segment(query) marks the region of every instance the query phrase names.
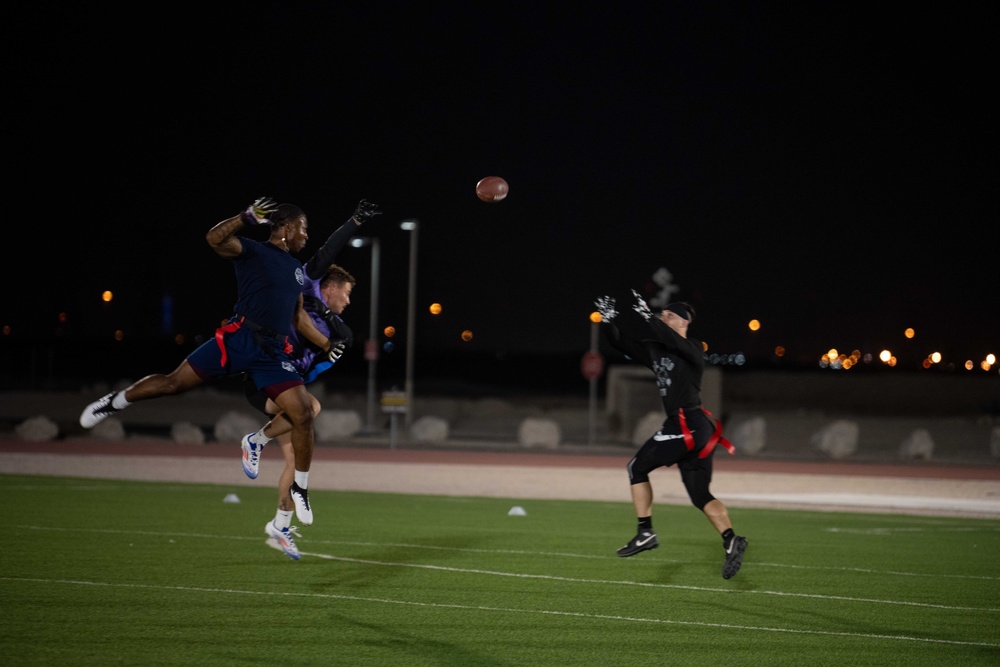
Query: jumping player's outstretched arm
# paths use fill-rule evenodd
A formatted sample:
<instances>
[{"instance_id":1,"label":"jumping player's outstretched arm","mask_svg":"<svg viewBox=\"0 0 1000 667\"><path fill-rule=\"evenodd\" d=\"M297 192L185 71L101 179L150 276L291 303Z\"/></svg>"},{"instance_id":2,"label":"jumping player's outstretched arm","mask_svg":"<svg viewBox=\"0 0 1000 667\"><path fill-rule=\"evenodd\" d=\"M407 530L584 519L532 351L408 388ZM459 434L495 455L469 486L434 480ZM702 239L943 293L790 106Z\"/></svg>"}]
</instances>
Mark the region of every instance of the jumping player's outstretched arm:
<instances>
[{"instance_id":1,"label":"jumping player's outstretched arm","mask_svg":"<svg viewBox=\"0 0 1000 667\"><path fill-rule=\"evenodd\" d=\"M242 251L242 243L235 233L245 226L270 225L269 215L278 209L274 201L267 197L263 197L258 199L245 210L237 215L222 221L211 228L206 235L206 240L216 253L225 258L233 258L239 256Z\"/></svg>"},{"instance_id":2,"label":"jumping player's outstretched arm","mask_svg":"<svg viewBox=\"0 0 1000 667\"><path fill-rule=\"evenodd\" d=\"M331 234L326 241L308 261L305 266L306 274L313 280L319 280L326 272L338 254L352 237L364 223L376 215L382 214L378 206L365 200L361 200L351 218Z\"/></svg>"}]
</instances>

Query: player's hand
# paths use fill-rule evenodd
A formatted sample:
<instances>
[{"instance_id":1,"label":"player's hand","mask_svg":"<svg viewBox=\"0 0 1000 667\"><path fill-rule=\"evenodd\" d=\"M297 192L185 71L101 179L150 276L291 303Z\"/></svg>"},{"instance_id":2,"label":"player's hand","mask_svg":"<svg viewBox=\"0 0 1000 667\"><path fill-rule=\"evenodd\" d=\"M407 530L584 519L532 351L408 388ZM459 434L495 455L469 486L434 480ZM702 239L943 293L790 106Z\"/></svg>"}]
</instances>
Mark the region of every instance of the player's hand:
<instances>
[{"instance_id":1,"label":"player's hand","mask_svg":"<svg viewBox=\"0 0 1000 667\"><path fill-rule=\"evenodd\" d=\"M362 199L359 203L352 217L359 226L367 221L371 218L382 213L378 205Z\"/></svg>"},{"instance_id":2,"label":"player's hand","mask_svg":"<svg viewBox=\"0 0 1000 667\"><path fill-rule=\"evenodd\" d=\"M636 305L633 306L633 310L641 316L647 323L652 316L652 312L646 302L636 290L632 289L632 293L636 300Z\"/></svg>"},{"instance_id":3,"label":"player's hand","mask_svg":"<svg viewBox=\"0 0 1000 667\"><path fill-rule=\"evenodd\" d=\"M261 197L254 201L241 215L243 222L249 226L266 225L272 224L268 217L278 209L277 203L272 199L268 197Z\"/></svg>"},{"instance_id":4,"label":"player's hand","mask_svg":"<svg viewBox=\"0 0 1000 667\"><path fill-rule=\"evenodd\" d=\"M613 297L607 296L603 296L595 299L595 305L602 318L602 322L609 323L618 315L618 311L616 309L616 301Z\"/></svg>"},{"instance_id":5,"label":"player's hand","mask_svg":"<svg viewBox=\"0 0 1000 667\"><path fill-rule=\"evenodd\" d=\"M332 346L325 354L326 359L335 364L343 355L346 350L347 346L344 341Z\"/></svg>"}]
</instances>

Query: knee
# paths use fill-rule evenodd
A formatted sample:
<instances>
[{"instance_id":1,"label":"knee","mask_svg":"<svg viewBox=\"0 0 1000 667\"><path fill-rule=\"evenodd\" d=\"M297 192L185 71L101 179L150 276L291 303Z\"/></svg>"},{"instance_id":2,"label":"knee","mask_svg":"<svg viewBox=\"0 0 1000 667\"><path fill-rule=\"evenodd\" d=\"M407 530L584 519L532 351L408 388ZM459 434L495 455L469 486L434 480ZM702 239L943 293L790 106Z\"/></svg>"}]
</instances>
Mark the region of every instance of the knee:
<instances>
[{"instance_id":1,"label":"knee","mask_svg":"<svg viewBox=\"0 0 1000 667\"><path fill-rule=\"evenodd\" d=\"M698 509L708 514L711 513L706 508L711 502L715 500L714 496L706 490L707 491L695 492L689 495L693 505Z\"/></svg>"}]
</instances>

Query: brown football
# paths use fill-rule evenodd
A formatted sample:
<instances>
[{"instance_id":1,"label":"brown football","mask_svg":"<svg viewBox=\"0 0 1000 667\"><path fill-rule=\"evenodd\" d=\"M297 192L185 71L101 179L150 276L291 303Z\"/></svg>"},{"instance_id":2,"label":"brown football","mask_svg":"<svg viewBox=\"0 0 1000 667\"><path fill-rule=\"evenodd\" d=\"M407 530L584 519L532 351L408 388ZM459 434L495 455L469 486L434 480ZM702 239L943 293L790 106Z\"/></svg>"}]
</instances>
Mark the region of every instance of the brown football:
<instances>
[{"instance_id":1,"label":"brown football","mask_svg":"<svg viewBox=\"0 0 1000 667\"><path fill-rule=\"evenodd\" d=\"M508 183L504 178L497 176L487 176L479 181L476 186L476 193L479 199L485 202L492 203L500 202L507 196L509 189Z\"/></svg>"}]
</instances>

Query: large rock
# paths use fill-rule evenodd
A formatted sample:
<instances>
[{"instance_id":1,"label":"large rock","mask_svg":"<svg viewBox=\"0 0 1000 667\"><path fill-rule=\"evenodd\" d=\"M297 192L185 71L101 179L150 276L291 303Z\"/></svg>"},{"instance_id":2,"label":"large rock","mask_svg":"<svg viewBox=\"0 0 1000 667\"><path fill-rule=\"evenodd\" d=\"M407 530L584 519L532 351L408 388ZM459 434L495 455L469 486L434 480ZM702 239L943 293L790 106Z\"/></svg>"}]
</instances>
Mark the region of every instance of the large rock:
<instances>
[{"instance_id":1,"label":"large rock","mask_svg":"<svg viewBox=\"0 0 1000 667\"><path fill-rule=\"evenodd\" d=\"M527 447L540 446L550 448L557 448L561 442L561 429L557 421L550 419L528 417L522 421L518 430L518 440L521 445Z\"/></svg>"},{"instance_id":2,"label":"large rock","mask_svg":"<svg viewBox=\"0 0 1000 667\"><path fill-rule=\"evenodd\" d=\"M356 410L321 410L314 422L317 441L323 442L341 440L353 437L362 429L362 419Z\"/></svg>"},{"instance_id":3,"label":"large rock","mask_svg":"<svg viewBox=\"0 0 1000 667\"><path fill-rule=\"evenodd\" d=\"M439 443L447 440L449 433L449 423L443 419L432 416L425 416L414 421L410 428L410 437L419 442L432 442Z\"/></svg>"},{"instance_id":4,"label":"large rock","mask_svg":"<svg viewBox=\"0 0 1000 667\"><path fill-rule=\"evenodd\" d=\"M760 416L756 416L741 421L732 429L731 433L723 433L724 437L731 441L738 452L753 455L758 454L766 448L766 420Z\"/></svg>"},{"instance_id":5,"label":"large rock","mask_svg":"<svg viewBox=\"0 0 1000 667\"><path fill-rule=\"evenodd\" d=\"M857 451L859 428L857 423L849 420L841 419L825 426L811 436L811 442L817 449L835 459L843 459L849 457Z\"/></svg>"},{"instance_id":6,"label":"large rock","mask_svg":"<svg viewBox=\"0 0 1000 667\"><path fill-rule=\"evenodd\" d=\"M29 441L50 441L55 439L59 434L59 427L53 420L45 416L35 416L25 420L24 422L15 427L15 432L22 438Z\"/></svg>"},{"instance_id":7,"label":"large rock","mask_svg":"<svg viewBox=\"0 0 1000 667\"><path fill-rule=\"evenodd\" d=\"M201 428L194 424L185 421L174 423L171 428L171 438L175 443L182 444L201 445L205 443L205 435Z\"/></svg>"},{"instance_id":8,"label":"large rock","mask_svg":"<svg viewBox=\"0 0 1000 667\"><path fill-rule=\"evenodd\" d=\"M906 438L902 442L899 449L899 455L901 459L907 460L912 459L931 460L933 455L934 443L930 433L927 429L921 428L915 430Z\"/></svg>"},{"instance_id":9,"label":"large rock","mask_svg":"<svg viewBox=\"0 0 1000 667\"><path fill-rule=\"evenodd\" d=\"M256 417L244 412L233 410L226 413L216 421L214 429L214 439L219 442L228 443L239 443L245 435L259 430L264 424L263 415Z\"/></svg>"},{"instance_id":10,"label":"large rock","mask_svg":"<svg viewBox=\"0 0 1000 667\"><path fill-rule=\"evenodd\" d=\"M107 440L116 441L125 439L126 434L123 422L118 417L108 417L89 430L89 434L93 437Z\"/></svg>"}]
</instances>

